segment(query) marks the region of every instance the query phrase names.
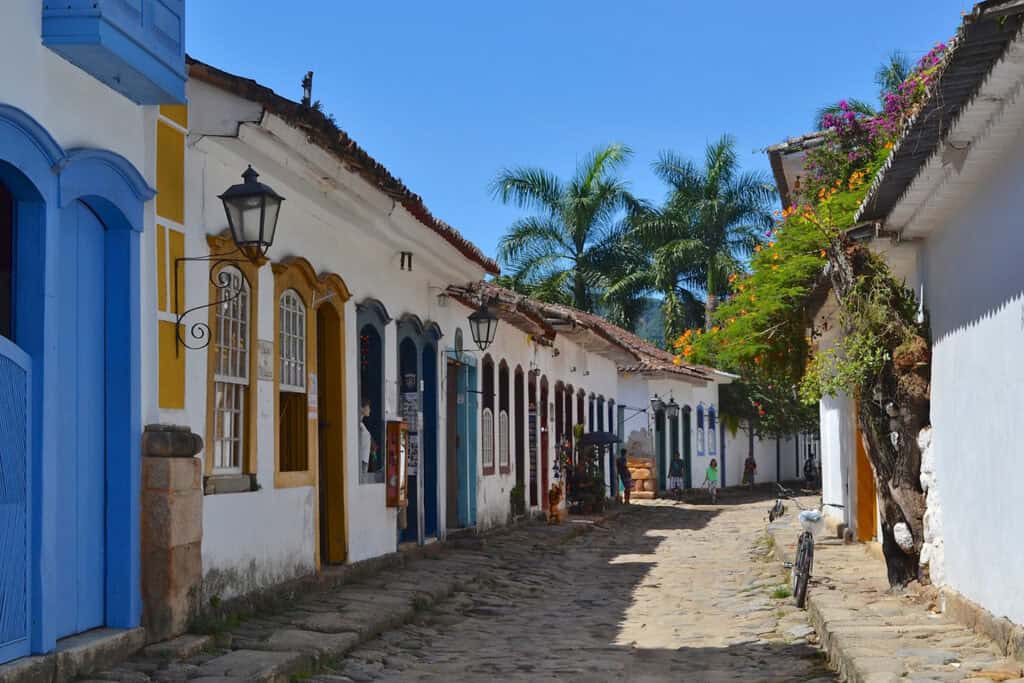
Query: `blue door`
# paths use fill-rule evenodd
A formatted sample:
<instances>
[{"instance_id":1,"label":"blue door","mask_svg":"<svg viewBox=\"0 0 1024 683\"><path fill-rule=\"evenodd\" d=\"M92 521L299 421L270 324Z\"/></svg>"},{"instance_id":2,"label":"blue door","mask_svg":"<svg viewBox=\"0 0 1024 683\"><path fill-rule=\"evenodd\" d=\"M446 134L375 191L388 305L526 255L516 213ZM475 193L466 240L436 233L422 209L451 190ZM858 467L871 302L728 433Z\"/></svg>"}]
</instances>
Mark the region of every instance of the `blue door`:
<instances>
[{"instance_id":1,"label":"blue door","mask_svg":"<svg viewBox=\"0 0 1024 683\"><path fill-rule=\"evenodd\" d=\"M58 374L62 388L59 399L57 434L59 460L57 468L57 592L60 602L57 619L57 638L101 626L104 622L105 592L105 433L105 394L104 225L86 205L76 202L65 210L62 221L58 270L59 288Z\"/></svg>"},{"instance_id":2,"label":"blue door","mask_svg":"<svg viewBox=\"0 0 1024 683\"><path fill-rule=\"evenodd\" d=\"M458 516L459 526L464 528L476 526L477 452L476 444L478 416L477 412L476 369L468 365L459 365L458 369L459 375L458 392L461 403L458 413Z\"/></svg>"},{"instance_id":3,"label":"blue door","mask_svg":"<svg viewBox=\"0 0 1024 683\"><path fill-rule=\"evenodd\" d=\"M10 341L0 335L0 663L29 654L28 612L29 596L28 558L29 554L28 478L29 422L30 362L28 356Z\"/></svg>"}]
</instances>

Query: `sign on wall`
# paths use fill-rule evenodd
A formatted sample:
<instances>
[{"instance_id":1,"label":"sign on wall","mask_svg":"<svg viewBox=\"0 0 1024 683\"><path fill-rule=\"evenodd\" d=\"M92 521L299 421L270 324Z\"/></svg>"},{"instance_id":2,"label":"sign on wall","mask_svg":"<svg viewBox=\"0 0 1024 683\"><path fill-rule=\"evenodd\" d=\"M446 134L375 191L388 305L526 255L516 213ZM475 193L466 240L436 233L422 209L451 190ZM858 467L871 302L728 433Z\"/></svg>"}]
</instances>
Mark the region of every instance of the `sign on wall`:
<instances>
[{"instance_id":1,"label":"sign on wall","mask_svg":"<svg viewBox=\"0 0 1024 683\"><path fill-rule=\"evenodd\" d=\"M409 434L403 421L388 421L386 425L386 454L385 459L386 507L406 507L408 502L408 471L407 462Z\"/></svg>"},{"instance_id":2,"label":"sign on wall","mask_svg":"<svg viewBox=\"0 0 1024 683\"><path fill-rule=\"evenodd\" d=\"M415 391L406 391L401 394L400 413L405 423L409 437L407 460L408 474L416 477L418 470L419 442L419 393Z\"/></svg>"},{"instance_id":3,"label":"sign on wall","mask_svg":"<svg viewBox=\"0 0 1024 683\"><path fill-rule=\"evenodd\" d=\"M529 470L531 491L535 491L538 479L537 464L537 439L538 419L536 407L531 405L528 414L528 418Z\"/></svg>"},{"instance_id":4,"label":"sign on wall","mask_svg":"<svg viewBox=\"0 0 1024 683\"><path fill-rule=\"evenodd\" d=\"M258 352L257 375L259 380L273 381L274 377L275 363L274 354L274 345L272 341L258 340Z\"/></svg>"}]
</instances>

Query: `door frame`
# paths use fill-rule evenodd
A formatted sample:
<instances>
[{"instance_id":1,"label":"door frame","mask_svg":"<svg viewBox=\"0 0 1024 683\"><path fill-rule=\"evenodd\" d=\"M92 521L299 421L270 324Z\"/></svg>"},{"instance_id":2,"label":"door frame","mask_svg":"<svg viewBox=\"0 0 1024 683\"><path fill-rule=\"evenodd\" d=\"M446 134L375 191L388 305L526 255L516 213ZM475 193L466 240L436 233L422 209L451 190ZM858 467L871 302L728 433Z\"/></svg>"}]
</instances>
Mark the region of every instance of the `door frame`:
<instances>
[{"instance_id":1,"label":"door frame","mask_svg":"<svg viewBox=\"0 0 1024 683\"><path fill-rule=\"evenodd\" d=\"M63 209L79 200L90 208L104 225L105 287L105 433L106 471L105 626L131 629L141 622L141 555L140 546L141 502L141 344L140 255L146 205L156 194L131 162L109 151L90 149L64 150L35 119L17 108L0 103L0 180L9 188L15 202L17 241L16 249L15 336L32 361L30 490L31 494L31 652L50 652L56 645L56 611L61 608L56 589L57 472L61 462L51 425L56 424L61 383L57 370L59 350L57 253Z\"/></svg>"}]
</instances>

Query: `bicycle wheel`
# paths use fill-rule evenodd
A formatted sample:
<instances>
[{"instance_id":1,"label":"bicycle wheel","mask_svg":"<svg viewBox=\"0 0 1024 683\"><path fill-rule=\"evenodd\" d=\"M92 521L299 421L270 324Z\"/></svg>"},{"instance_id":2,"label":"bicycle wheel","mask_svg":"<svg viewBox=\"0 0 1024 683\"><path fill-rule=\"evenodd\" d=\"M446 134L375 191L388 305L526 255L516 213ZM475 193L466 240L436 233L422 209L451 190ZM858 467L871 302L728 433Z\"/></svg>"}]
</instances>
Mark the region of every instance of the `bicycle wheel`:
<instances>
[{"instance_id":1,"label":"bicycle wheel","mask_svg":"<svg viewBox=\"0 0 1024 683\"><path fill-rule=\"evenodd\" d=\"M794 597L797 608L804 608L806 603L806 594L813 564L813 536L808 532L803 532L800 537L798 545L797 561L794 566Z\"/></svg>"}]
</instances>

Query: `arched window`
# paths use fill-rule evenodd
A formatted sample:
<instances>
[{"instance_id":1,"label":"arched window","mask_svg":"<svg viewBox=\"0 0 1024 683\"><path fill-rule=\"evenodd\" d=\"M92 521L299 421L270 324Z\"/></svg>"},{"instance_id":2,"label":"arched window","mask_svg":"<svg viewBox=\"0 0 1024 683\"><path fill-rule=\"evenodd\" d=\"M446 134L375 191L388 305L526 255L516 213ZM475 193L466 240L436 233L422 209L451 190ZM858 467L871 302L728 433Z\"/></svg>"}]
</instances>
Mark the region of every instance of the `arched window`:
<instances>
[{"instance_id":1,"label":"arched window","mask_svg":"<svg viewBox=\"0 0 1024 683\"><path fill-rule=\"evenodd\" d=\"M483 475L494 475L495 467L494 414L495 402L494 360L488 355L482 360L482 400L483 408L481 416L481 435L482 465Z\"/></svg>"},{"instance_id":2,"label":"arched window","mask_svg":"<svg viewBox=\"0 0 1024 683\"><path fill-rule=\"evenodd\" d=\"M14 268L14 223L13 198L4 184L0 182L0 335L13 340L14 282L13 278Z\"/></svg>"},{"instance_id":3,"label":"arched window","mask_svg":"<svg viewBox=\"0 0 1024 683\"><path fill-rule=\"evenodd\" d=\"M704 407L702 403L698 405L696 413L696 438L697 442L696 447L697 455L702 457L705 453L704 442L705 438L704 421Z\"/></svg>"},{"instance_id":4,"label":"arched window","mask_svg":"<svg viewBox=\"0 0 1024 683\"><path fill-rule=\"evenodd\" d=\"M359 412L360 420L359 437L360 483L378 483L384 481L383 460L384 427L383 412L383 389L384 375L382 349L382 335L376 324L367 323L360 326L359 337Z\"/></svg>"},{"instance_id":5,"label":"arched window","mask_svg":"<svg viewBox=\"0 0 1024 683\"><path fill-rule=\"evenodd\" d=\"M307 402L306 362L307 346L307 320L306 307L300 295L292 288L281 293L278 304L278 356L279 388L278 405L279 471L284 472L303 472L309 469L308 445L309 417Z\"/></svg>"},{"instance_id":6,"label":"arched window","mask_svg":"<svg viewBox=\"0 0 1024 683\"><path fill-rule=\"evenodd\" d=\"M215 307L215 328L212 332L214 341L213 430L213 470L215 474L241 473L246 449L247 409L250 398L251 300L249 283L238 268L229 265L217 274L218 282L228 285L226 290L236 295L227 295L225 300Z\"/></svg>"},{"instance_id":7,"label":"arched window","mask_svg":"<svg viewBox=\"0 0 1024 683\"><path fill-rule=\"evenodd\" d=\"M295 290L289 289L281 295L279 303L279 333L280 351L279 355L280 389L284 392L306 393L305 369L306 355L306 308L301 298Z\"/></svg>"},{"instance_id":8,"label":"arched window","mask_svg":"<svg viewBox=\"0 0 1024 683\"><path fill-rule=\"evenodd\" d=\"M511 470L510 454L509 391L509 370L507 362L503 360L499 363L498 382L499 389L498 396L498 407L499 411L498 426L498 465L500 474L508 474Z\"/></svg>"},{"instance_id":9,"label":"arched window","mask_svg":"<svg viewBox=\"0 0 1024 683\"><path fill-rule=\"evenodd\" d=\"M716 412L713 405L708 408L707 450L709 456L715 456L717 439L716 434Z\"/></svg>"}]
</instances>

